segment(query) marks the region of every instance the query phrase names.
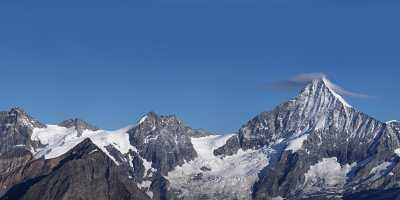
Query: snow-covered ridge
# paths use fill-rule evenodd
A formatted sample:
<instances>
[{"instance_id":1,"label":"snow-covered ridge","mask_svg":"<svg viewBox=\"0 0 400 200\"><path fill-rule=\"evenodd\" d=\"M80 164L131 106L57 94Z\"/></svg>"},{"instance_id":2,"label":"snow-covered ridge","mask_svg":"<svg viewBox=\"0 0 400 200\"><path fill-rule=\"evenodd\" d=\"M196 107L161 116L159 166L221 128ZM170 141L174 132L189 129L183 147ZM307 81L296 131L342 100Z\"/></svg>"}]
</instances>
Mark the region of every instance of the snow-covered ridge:
<instances>
[{"instance_id":1,"label":"snow-covered ridge","mask_svg":"<svg viewBox=\"0 0 400 200\"><path fill-rule=\"evenodd\" d=\"M131 150L137 152L136 148L130 144L129 135L127 132L134 126L128 126L124 128L110 131L106 130L84 130L80 135L74 127L68 128L56 125L48 125L44 128L37 128L33 129L33 133L31 139L35 141L40 141L40 143L46 146L43 148L32 150L32 152L36 158L44 157L46 159L50 159L58 157L66 153L84 140L88 138L117 165L121 164L113 157L106 147L112 146L122 154L128 154L128 158L125 160L133 169L132 161L133 159L131 155L127 153ZM142 181L141 183L137 183L138 187L145 191L150 197L154 194L149 190L151 182L149 181ZM141 157L147 175L149 171L152 172L157 171L152 167L152 163ZM94 151L89 154L96 152Z\"/></svg>"},{"instance_id":2,"label":"snow-covered ridge","mask_svg":"<svg viewBox=\"0 0 400 200\"><path fill-rule=\"evenodd\" d=\"M396 120L390 120L386 122L386 124L395 123L399 123L400 121Z\"/></svg>"},{"instance_id":3,"label":"snow-covered ridge","mask_svg":"<svg viewBox=\"0 0 400 200\"><path fill-rule=\"evenodd\" d=\"M144 116L138 121L137 125L141 124L149 117L146 115Z\"/></svg>"},{"instance_id":4,"label":"snow-covered ridge","mask_svg":"<svg viewBox=\"0 0 400 200\"><path fill-rule=\"evenodd\" d=\"M50 159L58 157L64 154L80 143L87 138L90 138L92 142L96 145L106 154L118 165L119 164L114 157L113 158L106 148L107 146L111 145L123 154L128 153L129 150L136 151L136 148L131 145L129 141L129 136L127 132L132 126L112 131L102 130L93 131L91 130L84 130L81 136L79 136L75 128L66 128L61 126L55 125L48 125L44 128L34 128L31 137L32 141L38 141L46 147L34 150L33 151L36 158L44 156L45 159Z\"/></svg>"},{"instance_id":5,"label":"snow-covered ridge","mask_svg":"<svg viewBox=\"0 0 400 200\"><path fill-rule=\"evenodd\" d=\"M337 90L338 86L337 86L330 81L325 77L323 77L322 80L323 81L325 85L330 91L341 103L347 107L351 108L352 106L340 95L339 95Z\"/></svg>"}]
</instances>

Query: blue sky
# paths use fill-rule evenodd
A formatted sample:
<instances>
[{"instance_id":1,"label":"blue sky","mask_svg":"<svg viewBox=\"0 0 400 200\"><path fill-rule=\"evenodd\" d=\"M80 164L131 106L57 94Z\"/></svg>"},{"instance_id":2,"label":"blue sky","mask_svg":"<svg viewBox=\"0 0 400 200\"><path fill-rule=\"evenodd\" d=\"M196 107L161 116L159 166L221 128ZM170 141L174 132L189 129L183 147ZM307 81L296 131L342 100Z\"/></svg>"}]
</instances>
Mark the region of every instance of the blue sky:
<instances>
[{"instance_id":1,"label":"blue sky","mask_svg":"<svg viewBox=\"0 0 400 200\"><path fill-rule=\"evenodd\" d=\"M224 133L236 131L248 120L259 112L269 110L298 92L279 92L260 89L260 85L285 79L300 73L319 72L325 73L334 82L348 90L368 94L374 97L369 99L345 98L353 106L383 121L400 118L400 95L398 91L400 68L400 28L398 20L400 16L400 2L392 0L375 1L371 0L272 1L250 0L200 0L74 1L47 1L8 0L0 2L0 67L1 71L0 88L0 108L5 111L14 106L20 106L37 118L47 123L56 123L66 118L75 117L83 118L102 128L112 129L135 123L145 112L154 111L163 114L175 114L194 127Z\"/></svg>"}]
</instances>

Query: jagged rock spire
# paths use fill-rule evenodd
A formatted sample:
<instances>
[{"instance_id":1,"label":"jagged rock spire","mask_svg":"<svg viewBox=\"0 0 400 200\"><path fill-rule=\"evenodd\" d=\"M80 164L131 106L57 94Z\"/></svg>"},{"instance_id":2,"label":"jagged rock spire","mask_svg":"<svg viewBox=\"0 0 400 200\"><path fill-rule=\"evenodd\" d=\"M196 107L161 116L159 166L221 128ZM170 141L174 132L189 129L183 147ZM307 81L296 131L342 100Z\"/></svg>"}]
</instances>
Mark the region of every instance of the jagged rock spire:
<instances>
[{"instance_id":1,"label":"jagged rock spire","mask_svg":"<svg viewBox=\"0 0 400 200\"><path fill-rule=\"evenodd\" d=\"M194 130L187 126L174 115L163 116L165 115L159 115L154 112L149 112L140 119L137 125L128 131L131 144L136 147L140 155L147 160L153 162L153 166L157 171L163 175L167 175L168 172L175 167L196 158L197 154L191 142L190 137Z\"/></svg>"}]
</instances>

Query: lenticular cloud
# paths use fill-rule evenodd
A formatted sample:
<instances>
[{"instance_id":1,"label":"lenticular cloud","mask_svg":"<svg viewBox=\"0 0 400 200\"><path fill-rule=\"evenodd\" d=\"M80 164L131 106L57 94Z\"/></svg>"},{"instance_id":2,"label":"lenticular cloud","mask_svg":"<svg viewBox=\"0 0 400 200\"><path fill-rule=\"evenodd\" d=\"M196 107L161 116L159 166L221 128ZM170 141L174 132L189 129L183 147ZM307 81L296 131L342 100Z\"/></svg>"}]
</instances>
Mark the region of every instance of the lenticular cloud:
<instances>
[{"instance_id":1,"label":"lenticular cloud","mask_svg":"<svg viewBox=\"0 0 400 200\"><path fill-rule=\"evenodd\" d=\"M354 97L361 98L368 98L369 96L365 94L350 91L346 90L340 86L328 80L326 75L322 73L302 73L304 74L299 74L287 80L280 81L269 84L266 88L269 89L281 91L290 90L296 90L299 88L303 87L312 81L316 79L324 79L327 84L329 84L329 87L335 91L337 93L341 95Z\"/></svg>"}]
</instances>

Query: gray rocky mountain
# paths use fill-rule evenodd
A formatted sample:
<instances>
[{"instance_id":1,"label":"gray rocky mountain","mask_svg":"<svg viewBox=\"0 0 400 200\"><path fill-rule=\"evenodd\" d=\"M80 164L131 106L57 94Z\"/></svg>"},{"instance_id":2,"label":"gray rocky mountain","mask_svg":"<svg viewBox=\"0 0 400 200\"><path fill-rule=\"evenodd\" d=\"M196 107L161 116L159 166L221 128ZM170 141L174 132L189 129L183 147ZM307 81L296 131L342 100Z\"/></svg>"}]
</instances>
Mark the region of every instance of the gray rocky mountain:
<instances>
[{"instance_id":1,"label":"gray rocky mountain","mask_svg":"<svg viewBox=\"0 0 400 200\"><path fill-rule=\"evenodd\" d=\"M32 140L31 138L34 128L43 128L47 126L36 120L30 116L20 108L12 108L10 111L0 112L0 177L6 176L12 171L21 167L25 166L33 159L33 155L30 151L38 148L42 146L40 142ZM9 180L7 181L1 181L0 195L4 193L11 185L18 182Z\"/></svg>"},{"instance_id":2,"label":"gray rocky mountain","mask_svg":"<svg viewBox=\"0 0 400 200\"><path fill-rule=\"evenodd\" d=\"M10 111L0 112L0 155L9 152L7 151L12 151L16 148L34 149L39 147L41 145L36 142L31 140L32 132L34 128L42 128L46 126L28 115L26 112L21 109L17 108L12 108Z\"/></svg>"},{"instance_id":3,"label":"gray rocky mountain","mask_svg":"<svg viewBox=\"0 0 400 200\"><path fill-rule=\"evenodd\" d=\"M399 147L399 138L398 123L385 124L353 108L338 95L330 86L330 82L324 78L313 81L305 87L297 97L278 106L270 112L263 112L251 120L241 128L238 135L239 143L227 143L225 152L230 155L239 149L253 149L280 144L272 161L259 173L259 179L253 188L253 199L270 199L280 197L290 199L337 198L357 192L398 187L397 168L399 159L396 151ZM337 172L329 174L322 169L337 168Z\"/></svg>"},{"instance_id":4,"label":"gray rocky mountain","mask_svg":"<svg viewBox=\"0 0 400 200\"><path fill-rule=\"evenodd\" d=\"M118 166L94 144L88 139L86 139L64 155L58 158L50 160L37 160L17 170L10 175L26 174L30 174L22 178L22 181L12 186L1 199L40 199L44 200L63 199L91 199L95 200L102 199L138 199L145 200L150 198L145 192L140 190L134 182L130 181L123 167Z\"/></svg>"},{"instance_id":5,"label":"gray rocky mountain","mask_svg":"<svg viewBox=\"0 0 400 200\"><path fill-rule=\"evenodd\" d=\"M222 136L214 135L202 129L193 129L173 115L165 116L150 112L140 119L136 125L113 131L102 130L82 120L76 119L67 120L57 125L45 125L36 120L20 109L16 108L6 112L0 112L0 199L136 199L177 199L181 200L200 199L264 199L268 200L289 199L400 199L400 122L392 121L384 123L357 110L348 104L337 92L330 81L325 78L319 78L312 81L295 97L270 111L260 113L241 127L237 134Z\"/></svg>"},{"instance_id":6,"label":"gray rocky mountain","mask_svg":"<svg viewBox=\"0 0 400 200\"><path fill-rule=\"evenodd\" d=\"M152 167L154 168L163 175L167 175L169 171L176 167L194 159L198 155L192 145L190 136L194 130L184 124L184 123L174 116L158 116L155 112L150 112L142 118L137 126L128 131L131 144L137 148L140 155L147 160L152 162Z\"/></svg>"}]
</instances>

